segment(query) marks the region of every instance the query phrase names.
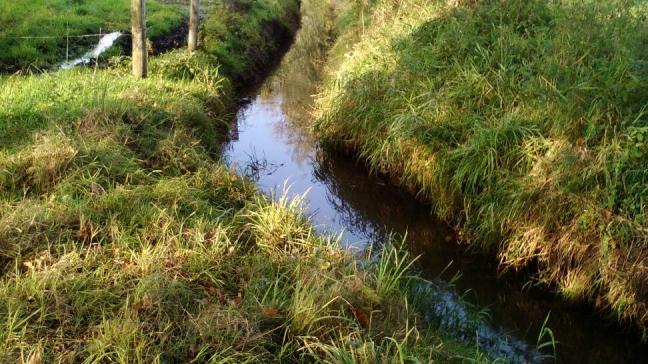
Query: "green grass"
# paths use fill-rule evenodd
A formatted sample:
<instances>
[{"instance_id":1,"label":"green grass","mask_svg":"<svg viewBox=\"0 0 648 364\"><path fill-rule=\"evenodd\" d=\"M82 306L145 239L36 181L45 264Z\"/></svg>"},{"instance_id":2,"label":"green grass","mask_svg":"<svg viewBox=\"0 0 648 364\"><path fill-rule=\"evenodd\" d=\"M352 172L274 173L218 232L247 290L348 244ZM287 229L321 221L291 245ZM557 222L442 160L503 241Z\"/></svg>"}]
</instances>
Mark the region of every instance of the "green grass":
<instances>
[{"instance_id":1,"label":"green grass","mask_svg":"<svg viewBox=\"0 0 648 364\"><path fill-rule=\"evenodd\" d=\"M316 133L329 146L353 149L376 170L391 173L423 197L434 202L438 214L463 226L466 240L477 248L496 253L504 269L537 268L536 280L554 287L569 300L593 300L597 305L645 328L648 321L647 229L648 163L646 106L648 90L648 32L645 26L648 10L642 1L483 1L379 0L365 9L363 29L360 5L351 8L329 65L329 79L319 101Z\"/></svg>"},{"instance_id":2,"label":"green grass","mask_svg":"<svg viewBox=\"0 0 648 364\"><path fill-rule=\"evenodd\" d=\"M291 362L401 362L437 360L443 362L490 361L475 342L460 343L424 320L410 291L414 280L409 269L413 258L387 244L380 259L370 256L363 258L341 249L333 238L316 235L298 200L272 199L260 194L251 182L236 175L220 162L218 151L235 104L232 80L221 72L220 57L205 51L190 55L180 49L151 59L150 78L138 81L131 76L128 65L116 58L108 69L81 69L30 76L0 76L0 299L0 362L36 363ZM261 26L265 21L285 25L298 9L293 1L254 3L249 11L233 14L240 21ZM269 50L277 48L250 43L246 46ZM230 18L212 14L226 24ZM278 38L261 38L265 42L279 42ZM306 12L314 3L304 2Z\"/></svg>"},{"instance_id":3,"label":"green grass","mask_svg":"<svg viewBox=\"0 0 648 364\"><path fill-rule=\"evenodd\" d=\"M99 38L76 38L80 35L106 33L113 31L130 32L130 0L33 0L29 1L3 1L0 6L0 70L10 71L30 67L42 68L64 61L66 57L67 36L70 35L69 56L73 58L86 52ZM149 36L154 38L167 34L181 23L186 16L187 11L184 7L164 4L164 1L150 0L147 3L147 20ZM19 37L56 37L46 38L23 39Z\"/></svg>"},{"instance_id":4,"label":"green grass","mask_svg":"<svg viewBox=\"0 0 648 364\"><path fill-rule=\"evenodd\" d=\"M212 4L210 11L215 14L228 14L228 22L222 22L218 17L208 18L202 26L204 30L201 40L202 46L208 53L216 55L222 65L223 72L231 78L238 82L247 83L254 81L261 81L257 78L273 61L265 55L276 52L293 36L289 29L294 29L298 24L299 3L295 1L267 0L263 1L253 0L238 0L227 2L219 2ZM270 41L274 38L280 38L280 42ZM281 14L278 22L276 14ZM257 47L249 47L254 43Z\"/></svg>"}]
</instances>

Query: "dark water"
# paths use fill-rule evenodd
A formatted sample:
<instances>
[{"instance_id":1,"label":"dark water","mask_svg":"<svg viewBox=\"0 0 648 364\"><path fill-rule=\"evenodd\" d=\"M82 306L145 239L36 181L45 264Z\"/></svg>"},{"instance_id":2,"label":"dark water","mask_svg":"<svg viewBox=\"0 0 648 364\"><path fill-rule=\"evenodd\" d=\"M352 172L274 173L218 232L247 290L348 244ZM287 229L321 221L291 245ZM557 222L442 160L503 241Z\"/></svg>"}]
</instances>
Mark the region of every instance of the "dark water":
<instances>
[{"instance_id":1,"label":"dark water","mask_svg":"<svg viewBox=\"0 0 648 364\"><path fill-rule=\"evenodd\" d=\"M624 332L584 307L571 307L554 297L527 289L521 283L521 279L513 277L498 278L496 266L491 259L469 253L458 244L453 230L431 214L431 208L390 184L387 179L372 175L363 165L348 157L328 154L318 149L308 130L311 108L318 81L317 60L308 58L299 37L274 74L239 112L231 133L231 140L225 147L225 155L228 162L242 173L256 180L261 190L271 193L289 188L288 195L305 195L312 219L320 231L338 233L342 230L342 241L349 246L361 249L371 242L383 241L393 232L407 235L407 246L414 255L421 255L418 265L426 277L449 279L459 271L461 275L454 288L459 292L467 291L467 299L480 307L488 307L491 322L516 338L535 346L544 320L550 312L549 324L558 342L558 361L564 363L633 363L648 362L648 347L638 342L638 335Z\"/></svg>"}]
</instances>

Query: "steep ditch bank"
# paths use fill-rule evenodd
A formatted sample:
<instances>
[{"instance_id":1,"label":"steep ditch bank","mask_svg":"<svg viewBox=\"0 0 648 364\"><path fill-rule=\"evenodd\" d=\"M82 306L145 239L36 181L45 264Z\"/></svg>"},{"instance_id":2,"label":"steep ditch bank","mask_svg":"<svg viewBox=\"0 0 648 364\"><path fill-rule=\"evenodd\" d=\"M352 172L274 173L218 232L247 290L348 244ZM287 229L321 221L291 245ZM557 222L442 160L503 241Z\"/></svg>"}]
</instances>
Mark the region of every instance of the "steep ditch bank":
<instances>
[{"instance_id":1,"label":"steep ditch bank","mask_svg":"<svg viewBox=\"0 0 648 364\"><path fill-rule=\"evenodd\" d=\"M559 363L624 363L641 361L648 349L639 340L581 307L573 307L554 297L523 287L523 282L498 278L496 263L483 256L470 254L456 242L457 232L430 214L432 208L394 186L388 178L381 178L351 157L321 150L310 132L313 95L320 84L320 71L331 41L334 37L334 23L329 23L329 33L302 26L302 32L276 72L260 89L254 91L232 127L230 141L223 149L226 159L234 169L254 180L262 191L280 196L285 186L289 187L288 195L294 197L305 193L306 211L320 233L339 233L344 244L361 250L372 243L379 247L382 242L389 241L391 232L407 236L407 249L412 254L421 256L417 263L418 273L431 280L441 278L451 281L455 273L462 274L453 287L446 287L442 281L436 281L441 288L429 292L426 304L420 304L421 312L429 312L428 319L449 336L470 332L462 338L470 342L479 341L482 349L491 354L495 352L510 359L512 351L518 353L520 340L525 341L527 349L535 346L544 320L549 315L549 326L556 336ZM463 319L474 315L475 308L464 311L466 306L460 296L466 292L465 300L487 308L489 319L484 322ZM532 361L515 357L514 362ZM509 346L498 345L508 340Z\"/></svg>"},{"instance_id":2,"label":"steep ditch bank","mask_svg":"<svg viewBox=\"0 0 648 364\"><path fill-rule=\"evenodd\" d=\"M242 175L254 180L262 191L279 199L287 197L305 201L306 211L320 234L340 234L341 244L353 250L364 251L373 243L378 257L380 248L385 246L385 254L389 255L393 240L386 231L394 225L383 225L356 213L361 212L355 207L343 208L349 203L346 196L332 192L332 182L326 176L329 165L334 171L345 165L345 161L324 156L318 149L308 130L314 93L320 84L321 66L334 37L333 20L339 9L327 8L326 2L306 1L302 5L303 12L302 25L295 42L274 74L257 90L252 91L251 96L239 112L230 132L230 140L223 148L224 157L228 164ZM488 358L514 362L539 362L542 356L533 349L537 341L530 343L511 337L497 323L493 326L481 318L476 308L464 302L462 298L451 289L446 289L444 282L438 281L432 284L414 285L409 293L412 310L418 312L425 318L428 335L438 333L484 352ZM374 186L361 167L348 173L355 176L338 188L350 192L355 186L360 189L354 192L355 198L364 199ZM387 188L366 201L376 212L390 210L387 206L379 207L383 202L396 209L406 206L406 201L384 200L395 193ZM406 219L411 215L405 213L401 218Z\"/></svg>"},{"instance_id":3,"label":"steep ditch bank","mask_svg":"<svg viewBox=\"0 0 648 364\"><path fill-rule=\"evenodd\" d=\"M642 326L646 317L646 259L646 161L644 108L646 91L645 52L645 6L640 2L547 3L542 1L478 2L406 1L395 7L391 1L380 1L362 10L358 6L350 16L355 22L344 31L334 53L331 75L319 103L317 135L328 144L351 148L375 170L390 174L433 204L438 214L463 226L463 239L476 249L497 252L502 267L516 270L535 269L533 280L555 289L569 301L592 303L621 322ZM595 32L581 32L594 19L596 23Z\"/></svg>"},{"instance_id":4,"label":"steep ditch bank","mask_svg":"<svg viewBox=\"0 0 648 364\"><path fill-rule=\"evenodd\" d=\"M534 345L546 317L557 342L557 363L628 363L641 362L648 353L648 346L641 342L641 332L620 324L612 318L594 310L588 304L567 302L545 287L527 284L530 272L501 272L493 256L470 248L459 241L460 231L440 220L434 215L432 206L394 181L392 177L376 173L367 167L364 160L358 160L356 155L336 151L324 150L317 154L314 180L325 188L312 188L308 194L316 224L336 226L332 230L345 229L345 241L362 245L366 242L383 241L394 233L407 236L406 245L407 251L414 256L420 256L415 265L420 275L431 280L441 279L454 284L448 290L463 296L466 301L488 312L488 322L514 337ZM262 156L262 143L257 148L257 154ZM280 177L269 177L276 181Z\"/></svg>"}]
</instances>

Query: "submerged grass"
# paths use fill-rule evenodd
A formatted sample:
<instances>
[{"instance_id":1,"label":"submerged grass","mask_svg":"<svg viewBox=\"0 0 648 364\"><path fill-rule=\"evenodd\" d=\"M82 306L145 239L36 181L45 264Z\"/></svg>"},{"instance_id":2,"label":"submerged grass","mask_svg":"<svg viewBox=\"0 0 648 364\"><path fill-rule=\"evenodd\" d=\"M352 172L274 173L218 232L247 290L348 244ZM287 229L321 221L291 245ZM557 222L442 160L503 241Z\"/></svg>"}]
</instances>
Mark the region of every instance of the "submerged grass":
<instances>
[{"instance_id":1,"label":"submerged grass","mask_svg":"<svg viewBox=\"0 0 648 364\"><path fill-rule=\"evenodd\" d=\"M207 51L190 55L178 50L152 59L149 79L135 80L118 60L110 69L81 69L24 77L1 77L0 102L0 362L116 363L209 362L380 362L490 360L474 342L460 343L425 320L408 293L412 278L405 272L412 261L401 252L387 246L377 265L341 249L334 239L316 235L298 200L273 199L260 195L252 185L219 162L218 150L233 103L232 80L221 73L220 55ZM294 1L254 2L232 15L245 24L288 24L297 9ZM235 48L232 59L253 51ZM230 19L217 12L218 20L226 24ZM256 68L244 66L238 72L254 72ZM278 38L261 38L262 42L278 42ZM306 9L315 3L304 1Z\"/></svg>"},{"instance_id":2,"label":"submerged grass","mask_svg":"<svg viewBox=\"0 0 648 364\"><path fill-rule=\"evenodd\" d=\"M340 28L342 36L334 48L329 66L329 80L319 100L316 133L328 145L353 149L375 169L398 177L405 185L435 203L437 213L464 226L464 238L474 246L498 254L504 268L538 268L537 280L555 287L564 297L574 300L593 300L597 306L613 310L620 320L629 320L645 328L648 323L648 226L646 200L648 193L646 97L648 54L646 50L648 8L643 1L475 1L383 0L350 6Z\"/></svg>"}]
</instances>

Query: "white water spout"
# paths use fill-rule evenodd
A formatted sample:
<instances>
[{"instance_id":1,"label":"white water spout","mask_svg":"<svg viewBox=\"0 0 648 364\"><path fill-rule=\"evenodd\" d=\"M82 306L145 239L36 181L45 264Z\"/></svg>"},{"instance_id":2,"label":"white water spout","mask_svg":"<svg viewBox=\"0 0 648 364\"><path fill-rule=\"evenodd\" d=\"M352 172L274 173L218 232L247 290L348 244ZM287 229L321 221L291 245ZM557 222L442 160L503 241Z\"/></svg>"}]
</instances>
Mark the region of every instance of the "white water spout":
<instances>
[{"instance_id":1,"label":"white water spout","mask_svg":"<svg viewBox=\"0 0 648 364\"><path fill-rule=\"evenodd\" d=\"M103 36L99 41L95 48L85 54L81 57L71 61L61 64L61 69L70 69L78 65L83 64L87 64L93 59L97 58L114 44L115 41L120 38L123 34L120 32L113 32Z\"/></svg>"}]
</instances>

